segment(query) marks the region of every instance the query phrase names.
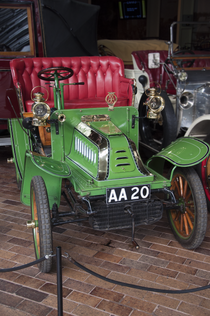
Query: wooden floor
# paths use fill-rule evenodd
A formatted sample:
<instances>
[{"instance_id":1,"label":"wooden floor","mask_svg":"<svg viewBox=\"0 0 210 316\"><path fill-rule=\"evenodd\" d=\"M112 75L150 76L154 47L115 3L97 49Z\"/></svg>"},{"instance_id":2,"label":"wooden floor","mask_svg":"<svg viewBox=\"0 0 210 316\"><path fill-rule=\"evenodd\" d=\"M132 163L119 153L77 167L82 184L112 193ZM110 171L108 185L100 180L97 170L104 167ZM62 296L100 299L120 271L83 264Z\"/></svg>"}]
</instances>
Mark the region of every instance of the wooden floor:
<instances>
[{"instance_id":1,"label":"wooden floor","mask_svg":"<svg viewBox=\"0 0 210 316\"><path fill-rule=\"evenodd\" d=\"M175 241L165 217L154 225L138 227L135 238L141 247L137 250L131 245L131 230L122 230L111 232L94 231L88 224L76 225L70 224L57 227L53 232L54 254L57 246L61 247L63 256L66 252L72 257L86 267L104 276L115 280L148 287L168 289L186 289L208 285L210 280L210 216L209 216L207 233L205 239L200 248L195 251L188 251L184 249ZM155 316L205 316L210 315L210 289L190 294L161 294L138 290L113 284L101 280L78 268L67 259L62 256L63 292L63 315L87 316ZM32 234L31 230L26 228L26 221L30 219L30 208L21 204L19 197L20 192L17 188L14 165L6 163L6 159L11 157L11 147L0 147L0 186L0 269L21 265L35 260ZM0 272L0 315L7 316L34 316L58 315L57 306L56 264L54 261L52 273L43 274L34 266L13 272ZM62 210L67 209L66 203L62 200Z\"/></svg>"}]
</instances>

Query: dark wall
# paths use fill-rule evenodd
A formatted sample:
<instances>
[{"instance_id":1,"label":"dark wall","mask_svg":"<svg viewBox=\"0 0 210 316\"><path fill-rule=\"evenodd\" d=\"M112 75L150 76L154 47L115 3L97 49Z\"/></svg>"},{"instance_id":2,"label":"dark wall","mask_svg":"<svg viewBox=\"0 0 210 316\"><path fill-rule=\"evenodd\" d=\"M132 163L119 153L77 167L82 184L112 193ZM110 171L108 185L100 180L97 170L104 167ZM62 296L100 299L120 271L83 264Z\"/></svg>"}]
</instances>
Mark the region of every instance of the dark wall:
<instances>
[{"instance_id":1,"label":"dark wall","mask_svg":"<svg viewBox=\"0 0 210 316\"><path fill-rule=\"evenodd\" d=\"M98 39L141 39L145 38L146 34L146 19L134 19L124 20L120 19L119 13L118 0L92 0L91 3L94 4L99 5L101 8L99 12L98 29Z\"/></svg>"}]
</instances>

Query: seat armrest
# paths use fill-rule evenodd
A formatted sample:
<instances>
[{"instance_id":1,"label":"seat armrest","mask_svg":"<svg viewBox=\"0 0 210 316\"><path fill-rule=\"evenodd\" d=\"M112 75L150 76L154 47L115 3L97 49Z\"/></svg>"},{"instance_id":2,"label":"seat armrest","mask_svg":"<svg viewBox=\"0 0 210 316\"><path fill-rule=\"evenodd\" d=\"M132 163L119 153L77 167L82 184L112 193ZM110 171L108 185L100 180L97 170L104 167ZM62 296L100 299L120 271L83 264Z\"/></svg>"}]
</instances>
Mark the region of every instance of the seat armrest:
<instances>
[{"instance_id":1,"label":"seat armrest","mask_svg":"<svg viewBox=\"0 0 210 316\"><path fill-rule=\"evenodd\" d=\"M120 77L120 96L125 98L128 99L128 106L130 106L132 105L133 97L133 91L134 79L132 79L124 77Z\"/></svg>"}]
</instances>

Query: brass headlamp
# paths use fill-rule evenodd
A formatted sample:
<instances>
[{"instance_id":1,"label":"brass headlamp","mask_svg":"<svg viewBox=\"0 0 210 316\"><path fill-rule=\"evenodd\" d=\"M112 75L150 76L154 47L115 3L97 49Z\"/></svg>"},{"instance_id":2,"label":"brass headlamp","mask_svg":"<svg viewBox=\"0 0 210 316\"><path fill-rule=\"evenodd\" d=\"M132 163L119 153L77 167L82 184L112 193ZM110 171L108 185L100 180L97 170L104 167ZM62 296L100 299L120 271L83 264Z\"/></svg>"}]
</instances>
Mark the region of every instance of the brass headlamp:
<instances>
[{"instance_id":1,"label":"brass headlamp","mask_svg":"<svg viewBox=\"0 0 210 316\"><path fill-rule=\"evenodd\" d=\"M160 112L164 109L165 105L165 103L164 99L160 96L161 90L161 88L159 84L158 83L158 87L156 87L148 88L145 92L145 93L147 96L148 97L144 103L148 108L147 114L147 118L154 119L159 119L160 115Z\"/></svg>"},{"instance_id":2,"label":"brass headlamp","mask_svg":"<svg viewBox=\"0 0 210 316\"><path fill-rule=\"evenodd\" d=\"M49 106L46 102L48 98L48 95L45 101L44 97L43 98L44 94L41 92L39 92L33 93L34 89L38 87L36 87L32 90L31 95L31 99L35 102L32 105L32 110L33 114L32 125L35 126L46 126L47 122L46 121L49 116L50 116L50 112L51 110ZM32 97L33 95L34 97L33 99ZM46 90L48 93L47 89Z\"/></svg>"}]
</instances>

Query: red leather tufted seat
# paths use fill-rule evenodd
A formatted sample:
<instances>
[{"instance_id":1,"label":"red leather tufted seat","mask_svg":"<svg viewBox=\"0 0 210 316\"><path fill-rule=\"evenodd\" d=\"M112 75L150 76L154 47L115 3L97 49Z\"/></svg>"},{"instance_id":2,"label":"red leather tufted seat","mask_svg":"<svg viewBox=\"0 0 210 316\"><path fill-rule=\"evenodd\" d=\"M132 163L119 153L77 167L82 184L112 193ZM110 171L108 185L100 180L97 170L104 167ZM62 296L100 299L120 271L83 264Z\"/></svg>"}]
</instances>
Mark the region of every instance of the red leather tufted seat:
<instances>
[{"instance_id":1,"label":"red leather tufted seat","mask_svg":"<svg viewBox=\"0 0 210 316\"><path fill-rule=\"evenodd\" d=\"M101 57L95 56L90 57L53 57L33 58L15 59L10 62L10 66L12 74L13 81L16 88L20 87L20 91L22 95L22 102L25 111L30 112L33 101L31 99L31 90L36 86L44 86L49 92L49 98L47 102L51 108L54 106L53 97L53 88L45 84L47 82L38 78L37 73L43 69L53 67L66 67L71 68L74 72L72 77L61 82L67 83L84 82L84 85L64 86L64 105L65 109L96 107L107 107L105 100L105 98L108 92L115 92L118 99L115 106L128 106L132 105L133 90L132 86L133 80L124 77L124 65L122 60L116 57L110 56L105 56Z\"/></svg>"}]
</instances>

